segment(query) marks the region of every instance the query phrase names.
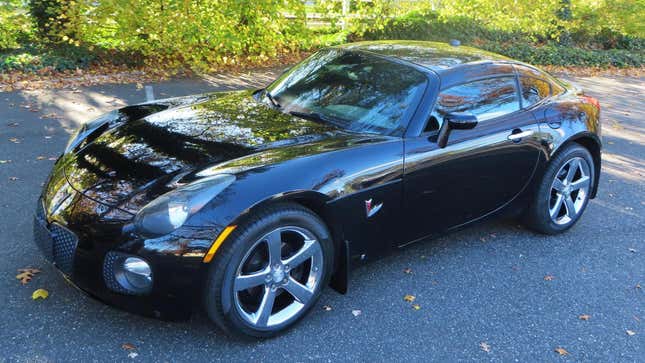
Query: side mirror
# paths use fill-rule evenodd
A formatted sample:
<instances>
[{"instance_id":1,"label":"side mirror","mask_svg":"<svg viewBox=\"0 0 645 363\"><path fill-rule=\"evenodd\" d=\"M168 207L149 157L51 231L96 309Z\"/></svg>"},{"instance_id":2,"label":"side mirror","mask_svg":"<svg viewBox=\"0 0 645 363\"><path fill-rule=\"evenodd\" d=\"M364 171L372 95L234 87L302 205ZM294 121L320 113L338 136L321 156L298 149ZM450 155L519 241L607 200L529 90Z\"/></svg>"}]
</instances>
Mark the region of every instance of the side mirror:
<instances>
[{"instance_id":1,"label":"side mirror","mask_svg":"<svg viewBox=\"0 0 645 363\"><path fill-rule=\"evenodd\" d=\"M463 130L472 129L477 125L478 121L476 116L470 113L449 113L444 117L444 121L439 132L437 139L438 146L441 148L445 147L447 143L449 134L452 129Z\"/></svg>"}]
</instances>

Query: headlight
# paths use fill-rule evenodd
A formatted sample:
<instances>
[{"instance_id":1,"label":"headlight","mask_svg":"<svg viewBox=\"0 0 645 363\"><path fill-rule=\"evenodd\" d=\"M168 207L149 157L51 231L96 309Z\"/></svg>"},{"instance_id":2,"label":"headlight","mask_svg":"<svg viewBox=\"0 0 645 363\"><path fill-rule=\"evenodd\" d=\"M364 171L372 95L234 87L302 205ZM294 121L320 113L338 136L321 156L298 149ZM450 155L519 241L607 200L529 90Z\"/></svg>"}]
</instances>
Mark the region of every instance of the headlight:
<instances>
[{"instance_id":1,"label":"headlight","mask_svg":"<svg viewBox=\"0 0 645 363\"><path fill-rule=\"evenodd\" d=\"M182 226L188 218L196 213L205 205L232 183L236 180L235 176L228 174L221 174L194 182L162 195L145 206L138 212L134 219L134 225L138 233L146 237L157 237L168 234Z\"/></svg>"},{"instance_id":2,"label":"headlight","mask_svg":"<svg viewBox=\"0 0 645 363\"><path fill-rule=\"evenodd\" d=\"M93 132L105 124L119 117L119 110L115 110L102 115L89 122L84 124L72 135L67 144L65 148L65 153L68 153L74 149L88 136Z\"/></svg>"}]
</instances>

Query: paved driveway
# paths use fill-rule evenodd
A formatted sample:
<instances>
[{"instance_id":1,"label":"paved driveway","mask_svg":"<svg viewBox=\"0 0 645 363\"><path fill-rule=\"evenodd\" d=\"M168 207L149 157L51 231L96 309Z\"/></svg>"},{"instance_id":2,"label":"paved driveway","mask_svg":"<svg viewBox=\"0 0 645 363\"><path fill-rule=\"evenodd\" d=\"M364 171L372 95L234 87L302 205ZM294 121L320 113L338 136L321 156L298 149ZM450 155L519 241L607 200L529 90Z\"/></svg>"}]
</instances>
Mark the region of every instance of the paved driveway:
<instances>
[{"instance_id":1,"label":"paved driveway","mask_svg":"<svg viewBox=\"0 0 645 363\"><path fill-rule=\"evenodd\" d=\"M0 168L0 361L309 361L445 361L484 360L507 361L644 361L645 357L645 153L643 79L621 78L585 78L575 80L602 101L605 149L600 191L580 222L567 233L554 237L539 236L510 221L489 222L439 239L422 242L354 271L349 292L345 297L328 289L314 310L297 328L274 340L244 342L224 337L200 313L187 323L168 323L132 315L97 302L67 284L54 269L44 263L32 241L31 214L42 184L53 162L49 160L61 151L72 129L80 122L126 103L144 101L147 89L131 85L104 86L71 91L52 91L0 93L0 161ZM152 91L157 98L266 82L270 75L255 74L242 77L220 77L197 81L180 81L154 85ZM14 278L17 269L30 266L44 270L25 287ZM46 288L50 293L48 300L32 301L31 292L37 288ZM407 294L414 295L421 309L415 310L403 298ZM570 355L560 357L554 348L564 347ZM121 347L126 342L137 348L128 352ZM591 316L587 321L578 317L584 314ZM352 310L362 311L355 317Z\"/></svg>"}]
</instances>

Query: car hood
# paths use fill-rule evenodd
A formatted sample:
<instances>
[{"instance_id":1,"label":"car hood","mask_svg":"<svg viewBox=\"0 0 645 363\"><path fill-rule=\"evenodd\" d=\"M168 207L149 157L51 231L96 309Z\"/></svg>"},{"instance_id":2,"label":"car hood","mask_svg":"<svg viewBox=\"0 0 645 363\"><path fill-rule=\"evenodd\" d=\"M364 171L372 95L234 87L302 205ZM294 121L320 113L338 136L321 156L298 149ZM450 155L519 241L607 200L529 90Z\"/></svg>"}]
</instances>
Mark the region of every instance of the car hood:
<instances>
[{"instance_id":1,"label":"car hood","mask_svg":"<svg viewBox=\"0 0 645 363\"><path fill-rule=\"evenodd\" d=\"M259 153L306 144L314 144L347 134L333 127L284 114L256 100L251 91L226 92L172 99L125 108L117 125L102 131L97 135L90 135L80 148L63 156L64 172L69 184L77 191L96 202L133 214L149 201L181 184L182 179L208 167L212 168L228 161ZM289 158L302 157L302 154L288 153ZM313 154L317 148L305 148Z\"/></svg>"}]
</instances>

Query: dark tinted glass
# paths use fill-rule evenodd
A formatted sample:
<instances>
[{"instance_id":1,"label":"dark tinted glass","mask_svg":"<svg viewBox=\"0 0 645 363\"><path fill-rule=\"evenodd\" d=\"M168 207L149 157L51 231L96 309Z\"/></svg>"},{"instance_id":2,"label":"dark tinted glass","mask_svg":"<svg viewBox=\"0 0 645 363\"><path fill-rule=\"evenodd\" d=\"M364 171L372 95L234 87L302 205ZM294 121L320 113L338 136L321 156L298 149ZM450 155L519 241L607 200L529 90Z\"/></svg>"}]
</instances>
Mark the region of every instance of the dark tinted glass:
<instances>
[{"instance_id":1,"label":"dark tinted glass","mask_svg":"<svg viewBox=\"0 0 645 363\"><path fill-rule=\"evenodd\" d=\"M347 130L385 134L391 134L404 129L421 99L427 83L427 76L411 67L368 54L337 49L320 51L297 66L270 86L269 90L284 112L302 112L318 114Z\"/></svg>"},{"instance_id":2,"label":"dark tinted glass","mask_svg":"<svg viewBox=\"0 0 645 363\"><path fill-rule=\"evenodd\" d=\"M446 114L456 112L468 112L476 115L479 122L484 121L494 118L519 110L520 107L516 89L515 77L509 76L482 80L452 87L448 89L441 91L437 99L434 111L432 117L426 131L429 131L439 128Z\"/></svg>"},{"instance_id":3,"label":"dark tinted glass","mask_svg":"<svg viewBox=\"0 0 645 363\"><path fill-rule=\"evenodd\" d=\"M520 77L520 81L522 100L522 104L524 108L529 107L534 104L539 102L543 99L549 96L550 92L550 87L548 82L534 78L530 77Z\"/></svg>"}]
</instances>

